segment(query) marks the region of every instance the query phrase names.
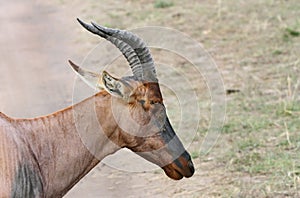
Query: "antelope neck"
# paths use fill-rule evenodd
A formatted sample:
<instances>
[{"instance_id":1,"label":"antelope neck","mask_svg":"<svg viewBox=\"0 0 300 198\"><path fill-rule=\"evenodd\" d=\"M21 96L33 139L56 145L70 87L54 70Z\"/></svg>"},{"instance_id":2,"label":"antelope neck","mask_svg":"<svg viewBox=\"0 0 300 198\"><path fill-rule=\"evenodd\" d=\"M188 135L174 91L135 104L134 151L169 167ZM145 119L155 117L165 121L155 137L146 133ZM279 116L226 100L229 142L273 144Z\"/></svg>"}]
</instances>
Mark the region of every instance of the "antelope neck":
<instances>
[{"instance_id":1,"label":"antelope neck","mask_svg":"<svg viewBox=\"0 0 300 198\"><path fill-rule=\"evenodd\" d=\"M50 197L62 196L106 156L115 152L120 148L107 139L108 134L110 138L119 137L112 134L116 131L108 131L117 128L110 125L114 123L108 123L104 121L106 116L105 114L109 114L109 107L111 98L109 94L103 92L95 95L75 105L47 116L30 119L16 119L14 123L20 135L31 149L39 167L42 177L43 188L46 195ZM95 102L101 104L99 118L103 117L104 128L106 135L101 131L96 131L98 123L97 118L94 118L90 111L94 112ZM80 118L80 124L76 123ZM86 133L86 137L81 136ZM92 138L88 139L90 134ZM102 113L103 109L107 109Z\"/></svg>"}]
</instances>

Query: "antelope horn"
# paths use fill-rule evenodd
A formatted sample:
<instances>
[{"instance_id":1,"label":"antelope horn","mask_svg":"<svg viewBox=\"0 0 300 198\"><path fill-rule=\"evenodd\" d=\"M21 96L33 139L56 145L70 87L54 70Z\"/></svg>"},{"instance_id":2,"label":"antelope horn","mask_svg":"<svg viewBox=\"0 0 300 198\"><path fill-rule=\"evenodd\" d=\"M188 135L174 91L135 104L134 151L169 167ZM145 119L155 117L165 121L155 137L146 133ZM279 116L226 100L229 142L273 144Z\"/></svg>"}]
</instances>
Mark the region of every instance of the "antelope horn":
<instances>
[{"instance_id":1,"label":"antelope horn","mask_svg":"<svg viewBox=\"0 0 300 198\"><path fill-rule=\"evenodd\" d=\"M154 62L153 60L150 52L144 41L136 35L132 33L127 31L108 28L92 23L92 25L105 34L123 41L129 45L134 50L138 57L141 63L143 71L143 79L149 81L157 81L156 73L155 68Z\"/></svg>"},{"instance_id":2,"label":"antelope horn","mask_svg":"<svg viewBox=\"0 0 300 198\"><path fill-rule=\"evenodd\" d=\"M91 32L100 36L112 42L115 46L119 48L124 55L128 61L132 69L133 73L138 79L157 82L156 72L155 69L154 62L152 58L149 50L144 42L139 37L132 33L127 31L108 28L92 23L92 25L87 24L83 22L79 19L77 19L81 25Z\"/></svg>"},{"instance_id":3,"label":"antelope horn","mask_svg":"<svg viewBox=\"0 0 300 198\"><path fill-rule=\"evenodd\" d=\"M131 47L126 43L120 40L110 36L100 31L95 27L93 25L87 24L82 21L79 19L77 19L80 24L86 29L91 32L104 38L109 41L117 47L122 53L127 60L132 70L133 74L138 80L142 80L143 78L143 72L140 61L137 55Z\"/></svg>"}]
</instances>

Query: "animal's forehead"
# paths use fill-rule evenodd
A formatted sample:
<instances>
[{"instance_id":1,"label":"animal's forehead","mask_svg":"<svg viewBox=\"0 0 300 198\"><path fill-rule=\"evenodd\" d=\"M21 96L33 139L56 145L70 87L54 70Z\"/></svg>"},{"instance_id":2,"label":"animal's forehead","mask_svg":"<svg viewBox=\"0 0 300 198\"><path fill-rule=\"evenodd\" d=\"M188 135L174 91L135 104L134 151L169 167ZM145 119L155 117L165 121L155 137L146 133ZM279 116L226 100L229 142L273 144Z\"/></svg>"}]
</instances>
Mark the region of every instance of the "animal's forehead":
<instances>
[{"instance_id":1,"label":"animal's forehead","mask_svg":"<svg viewBox=\"0 0 300 198\"><path fill-rule=\"evenodd\" d=\"M159 85L157 82L145 82L137 80L135 77L131 76L125 76L127 77L122 77L122 81L126 84L134 89L137 95L141 95L145 96L149 98L156 98L161 99L162 97Z\"/></svg>"},{"instance_id":2,"label":"animal's forehead","mask_svg":"<svg viewBox=\"0 0 300 198\"><path fill-rule=\"evenodd\" d=\"M149 83L144 84L147 88L147 93L149 97L159 98L163 98L162 97L159 85L158 83L151 82Z\"/></svg>"},{"instance_id":3,"label":"animal's forehead","mask_svg":"<svg viewBox=\"0 0 300 198\"><path fill-rule=\"evenodd\" d=\"M159 84L157 83L144 83L139 87L137 89L136 95L139 96L144 99L153 100L157 101L162 102L162 96L160 91Z\"/></svg>"}]
</instances>

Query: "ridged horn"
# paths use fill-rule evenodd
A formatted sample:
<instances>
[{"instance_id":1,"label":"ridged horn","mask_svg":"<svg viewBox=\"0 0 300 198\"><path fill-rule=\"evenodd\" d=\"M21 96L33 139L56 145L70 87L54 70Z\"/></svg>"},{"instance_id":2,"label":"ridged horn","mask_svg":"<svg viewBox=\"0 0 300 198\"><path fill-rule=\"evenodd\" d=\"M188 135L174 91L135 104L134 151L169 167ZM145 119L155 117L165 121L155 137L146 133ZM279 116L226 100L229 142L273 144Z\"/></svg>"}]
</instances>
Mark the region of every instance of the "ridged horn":
<instances>
[{"instance_id":1,"label":"ridged horn","mask_svg":"<svg viewBox=\"0 0 300 198\"><path fill-rule=\"evenodd\" d=\"M157 82L156 72L155 69L154 62L151 55L149 50L145 43L139 37L132 33L127 31L108 28L92 23L92 25L87 24L78 19L77 19L81 25L91 32L100 36L112 42L115 46L119 48L128 61L132 69L133 74L139 79Z\"/></svg>"},{"instance_id":2,"label":"ridged horn","mask_svg":"<svg viewBox=\"0 0 300 198\"><path fill-rule=\"evenodd\" d=\"M133 49L126 43L123 41L116 38L110 36L100 31L95 27L92 25L85 23L79 19L77 17L78 22L86 29L91 32L104 38L109 41L117 47L121 52L127 60L131 68L133 74L138 80L142 80L143 78L143 70L139 59L137 55Z\"/></svg>"},{"instance_id":3,"label":"ridged horn","mask_svg":"<svg viewBox=\"0 0 300 198\"><path fill-rule=\"evenodd\" d=\"M144 80L151 81L157 81L156 73L155 68L154 62L153 60L150 52L144 41L136 35L132 33L127 31L108 28L99 25L94 23L91 24L95 27L100 31L110 36L121 40L125 42L132 47L135 52L137 55L141 63L143 70L143 74Z\"/></svg>"}]
</instances>

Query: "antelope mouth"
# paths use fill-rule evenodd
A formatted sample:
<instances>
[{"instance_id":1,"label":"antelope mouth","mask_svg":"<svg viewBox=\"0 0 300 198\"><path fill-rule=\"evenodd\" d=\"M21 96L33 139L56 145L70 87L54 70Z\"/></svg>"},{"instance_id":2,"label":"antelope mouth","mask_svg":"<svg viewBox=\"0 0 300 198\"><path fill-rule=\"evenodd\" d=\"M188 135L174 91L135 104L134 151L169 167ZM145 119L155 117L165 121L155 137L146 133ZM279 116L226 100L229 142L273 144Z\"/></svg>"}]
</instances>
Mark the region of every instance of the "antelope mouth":
<instances>
[{"instance_id":1,"label":"antelope mouth","mask_svg":"<svg viewBox=\"0 0 300 198\"><path fill-rule=\"evenodd\" d=\"M181 164L180 163L178 167L178 163L176 159L174 162L166 166L162 167L162 168L167 176L171 178L171 179L178 180L182 179L184 177L188 178L192 176L194 173L194 167L192 161L190 161L186 162L185 166L184 166Z\"/></svg>"},{"instance_id":2,"label":"antelope mouth","mask_svg":"<svg viewBox=\"0 0 300 198\"><path fill-rule=\"evenodd\" d=\"M175 180L179 180L183 178L184 176L181 172L175 169L167 168L169 167L164 167L163 169L166 175L170 178Z\"/></svg>"}]
</instances>

